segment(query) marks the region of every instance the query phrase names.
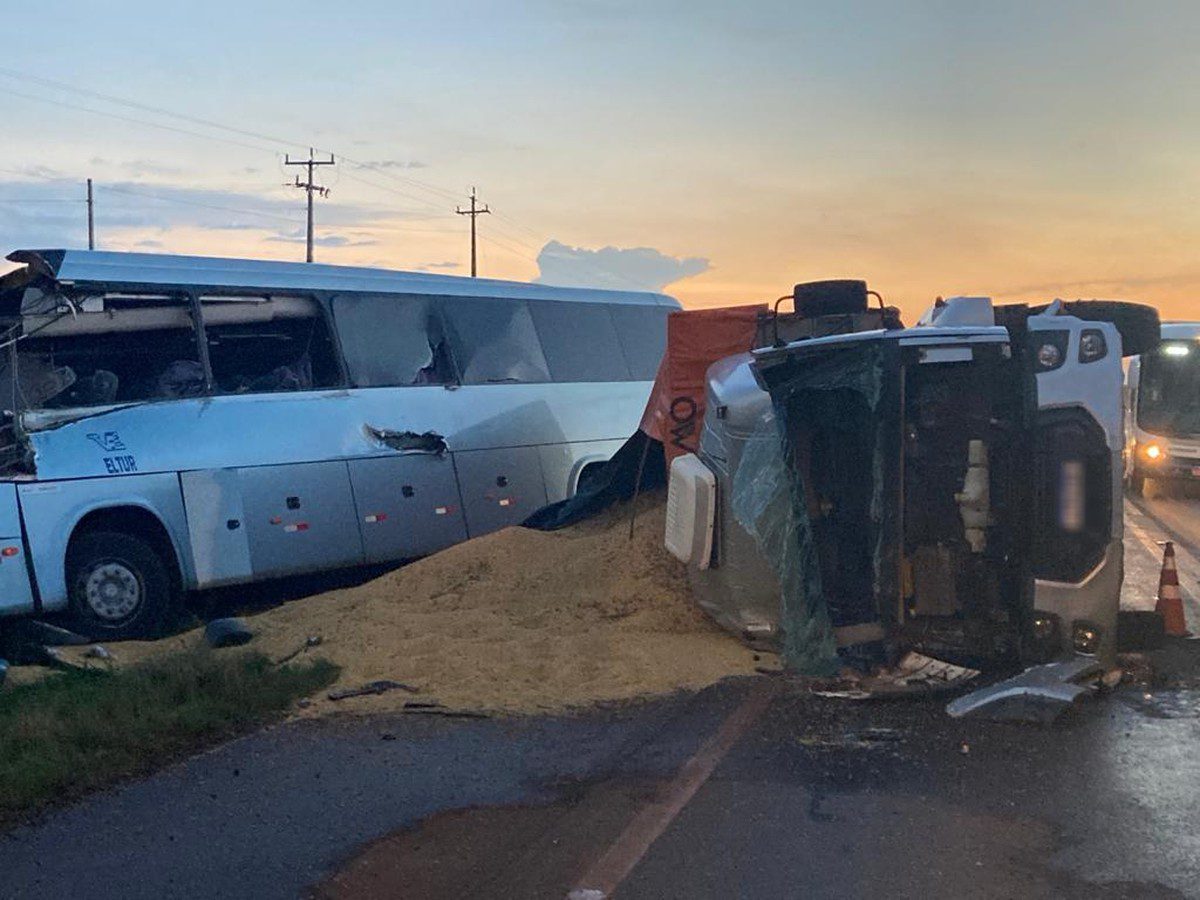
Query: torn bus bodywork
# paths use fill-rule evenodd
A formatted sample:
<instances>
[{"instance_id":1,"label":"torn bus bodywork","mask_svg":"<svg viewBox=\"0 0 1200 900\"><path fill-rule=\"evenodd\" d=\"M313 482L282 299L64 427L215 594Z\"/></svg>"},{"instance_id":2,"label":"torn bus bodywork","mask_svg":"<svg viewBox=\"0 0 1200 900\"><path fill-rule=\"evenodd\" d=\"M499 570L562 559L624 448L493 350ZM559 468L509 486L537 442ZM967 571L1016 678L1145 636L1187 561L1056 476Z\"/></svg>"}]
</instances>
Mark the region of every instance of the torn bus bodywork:
<instances>
[{"instance_id":1,"label":"torn bus bodywork","mask_svg":"<svg viewBox=\"0 0 1200 900\"><path fill-rule=\"evenodd\" d=\"M820 286L797 286L817 313L791 314L761 330L758 348L720 361L707 371L707 413L696 456L679 457L672 465L668 523L686 537L668 535L668 545L687 563L699 603L726 627L780 648L792 669L825 675L848 663L866 667L895 661L907 648L970 665L1046 659L1068 650L1108 657L1114 652L1122 561L1121 472L1121 334L1115 324L1067 315L1058 304L1035 312L1026 307L993 307L988 298L955 298L932 309L911 329L885 311L868 310L862 282L846 309L845 283L838 283L835 315L821 314Z\"/></svg>"}]
</instances>

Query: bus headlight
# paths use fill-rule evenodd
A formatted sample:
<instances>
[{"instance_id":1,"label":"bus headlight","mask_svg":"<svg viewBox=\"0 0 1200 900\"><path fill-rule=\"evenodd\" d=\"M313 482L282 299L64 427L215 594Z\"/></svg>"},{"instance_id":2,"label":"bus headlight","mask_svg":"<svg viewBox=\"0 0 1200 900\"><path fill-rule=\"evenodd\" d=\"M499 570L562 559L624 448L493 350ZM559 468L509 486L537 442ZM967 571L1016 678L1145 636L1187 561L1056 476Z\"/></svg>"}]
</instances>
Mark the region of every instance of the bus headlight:
<instances>
[{"instance_id":1,"label":"bus headlight","mask_svg":"<svg viewBox=\"0 0 1200 900\"><path fill-rule=\"evenodd\" d=\"M1107 353L1107 345L1103 332L1098 329L1084 329L1081 334L1079 348L1079 362L1087 363L1102 359Z\"/></svg>"},{"instance_id":2,"label":"bus headlight","mask_svg":"<svg viewBox=\"0 0 1200 900\"><path fill-rule=\"evenodd\" d=\"M1074 650L1078 653L1086 655L1094 655L1099 651L1103 633L1101 628L1093 623L1085 620L1075 620L1072 626L1072 643Z\"/></svg>"},{"instance_id":3,"label":"bus headlight","mask_svg":"<svg viewBox=\"0 0 1200 900\"><path fill-rule=\"evenodd\" d=\"M1142 455L1148 460L1152 462L1158 461L1165 456L1165 451L1163 447L1156 443L1147 443L1141 447Z\"/></svg>"}]
</instances>

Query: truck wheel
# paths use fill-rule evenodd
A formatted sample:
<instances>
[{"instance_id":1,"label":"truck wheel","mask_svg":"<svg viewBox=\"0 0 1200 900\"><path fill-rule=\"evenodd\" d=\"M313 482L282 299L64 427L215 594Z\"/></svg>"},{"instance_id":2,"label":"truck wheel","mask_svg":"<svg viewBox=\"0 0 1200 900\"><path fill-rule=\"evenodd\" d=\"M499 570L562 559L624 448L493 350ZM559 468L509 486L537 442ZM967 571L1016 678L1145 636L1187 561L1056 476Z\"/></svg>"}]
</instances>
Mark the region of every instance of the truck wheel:
<instances>
[{"instance_id":1,"label":"truck wheel","mask_svg":"<svg viewBox=\"0 0 1200 900\"><path fill-rule=\"evenodd\" d=\"M117 532L94 531L82 534L72 539L67 555L66 570L70 609L78 630L95 640L160 636L171 625L178 595L166 564L151 545L139 537Z\"/></svg>"}]
</instances>

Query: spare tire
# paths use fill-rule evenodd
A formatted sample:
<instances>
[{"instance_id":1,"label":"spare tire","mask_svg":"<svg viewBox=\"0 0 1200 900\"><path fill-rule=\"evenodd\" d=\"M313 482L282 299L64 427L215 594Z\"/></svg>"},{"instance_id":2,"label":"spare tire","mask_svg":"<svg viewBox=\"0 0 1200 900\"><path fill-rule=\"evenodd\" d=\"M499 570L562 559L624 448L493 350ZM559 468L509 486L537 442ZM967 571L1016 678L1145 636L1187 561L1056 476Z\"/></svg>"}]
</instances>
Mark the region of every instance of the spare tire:
<instances>
[{"instance_id":1,"label":"spare tire","mask_svg":"<svg viewBox=\"0 0 1200 900\"><path fill-rule=\"evenodd\" d=\"M1087 321L1100 321L1112 323L1121 335L1123 356L1139 355L1155 348L1160 340L1160 319L1157 309L1144 304L1121 301L1091 300L1063 301L1062 312Z\"/></svg>"}]
</instances>

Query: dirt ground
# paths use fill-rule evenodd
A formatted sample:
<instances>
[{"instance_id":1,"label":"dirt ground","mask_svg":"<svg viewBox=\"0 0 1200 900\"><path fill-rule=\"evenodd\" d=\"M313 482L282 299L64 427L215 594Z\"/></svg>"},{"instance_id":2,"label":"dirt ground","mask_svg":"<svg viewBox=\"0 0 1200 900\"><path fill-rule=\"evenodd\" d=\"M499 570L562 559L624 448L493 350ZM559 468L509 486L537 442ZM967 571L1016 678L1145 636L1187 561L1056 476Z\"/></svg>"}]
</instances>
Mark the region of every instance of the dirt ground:
<instances>
[{"instance_id":1,"label":"dirt ground","mask_svg":"<svg viewBox=\"0 0 1200 900\"><path fill-rule=\"evenodd\" d=\"M396 681L417 689L334 701L322 692L299 715L397 710L407 702L435 700L448 708L523 713L552 711L706 686L727 676L751 673L758 663L753 652L710 622L693 604L683 567L663 550L664 497L655 495L641 499L633 539L629 535L630 505L622 504L591 520L553 533L511 528L461 544L360 585L305 598L247 617L257 636L247 647L280 660L319 637L320 643L299 653L324 656L343 668L336 690L379 680ZM203 644L199 629L164 640L107 645L119 666ZM80 659L84 648L64 648L64 656Z\"/></svg>"}]
</instances>

